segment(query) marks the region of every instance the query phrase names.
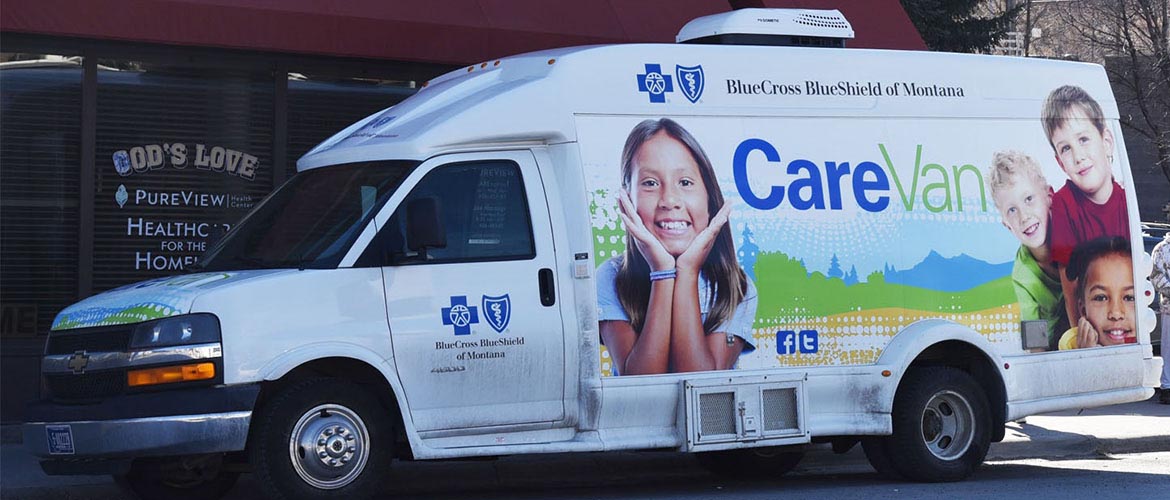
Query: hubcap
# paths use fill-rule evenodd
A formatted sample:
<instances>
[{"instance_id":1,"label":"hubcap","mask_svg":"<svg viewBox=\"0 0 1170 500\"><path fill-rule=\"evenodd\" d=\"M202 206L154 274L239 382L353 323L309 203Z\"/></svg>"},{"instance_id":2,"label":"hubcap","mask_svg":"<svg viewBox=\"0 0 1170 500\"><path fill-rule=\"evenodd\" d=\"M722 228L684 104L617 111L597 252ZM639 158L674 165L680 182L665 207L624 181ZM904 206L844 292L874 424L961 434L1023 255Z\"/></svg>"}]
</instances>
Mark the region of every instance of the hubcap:
<instances>
[{"instance_id":1,"label":"hubcap","mask_svg":"<svg viewBox=\"0 0 1170 500\"><path fill-rule=\"evenodd\" d=\"M973 441L975 425L974 413L968 401L960 394L950 391L940 391L931 398L924 409L922 417L922 437L928 449L935 457L945 460L955 460L965 453Z\"/></svg>"},{"instance_id":2,"label":"hubcap","mask_svg":"<svg viewBox=\"0 0 1170 500\"><path fill-rule=\"evenodd\" d=\"M324 404L311 409L300 418L293 429L289 443L289 455L295 471L307 483L319 489L335 489L343 487L354 481L362 472L369 456L369 432L361 418L349 408L335 404Z\"/></svg>"}]
</instances>

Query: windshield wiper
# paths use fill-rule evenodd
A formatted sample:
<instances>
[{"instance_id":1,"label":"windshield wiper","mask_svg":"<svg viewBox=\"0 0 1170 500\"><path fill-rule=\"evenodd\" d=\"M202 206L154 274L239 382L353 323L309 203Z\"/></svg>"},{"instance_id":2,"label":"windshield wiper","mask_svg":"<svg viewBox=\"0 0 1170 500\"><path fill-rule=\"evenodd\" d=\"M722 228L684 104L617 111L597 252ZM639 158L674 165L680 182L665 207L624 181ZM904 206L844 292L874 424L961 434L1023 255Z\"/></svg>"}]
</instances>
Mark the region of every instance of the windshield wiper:
<instances>
[{"instance_id":1,"label":"windshield wiper","mask_svg":"<svg viewBox=\"0 0 1170 500\"><path fill-rule=\"evenodd\" d=\"M295 260L297 263L297 269L302 271L308 268L314 268L310 265L314 263L318 260L316 257L306 257L308 250L296 258Z\"/></svg>"}]
</instances>

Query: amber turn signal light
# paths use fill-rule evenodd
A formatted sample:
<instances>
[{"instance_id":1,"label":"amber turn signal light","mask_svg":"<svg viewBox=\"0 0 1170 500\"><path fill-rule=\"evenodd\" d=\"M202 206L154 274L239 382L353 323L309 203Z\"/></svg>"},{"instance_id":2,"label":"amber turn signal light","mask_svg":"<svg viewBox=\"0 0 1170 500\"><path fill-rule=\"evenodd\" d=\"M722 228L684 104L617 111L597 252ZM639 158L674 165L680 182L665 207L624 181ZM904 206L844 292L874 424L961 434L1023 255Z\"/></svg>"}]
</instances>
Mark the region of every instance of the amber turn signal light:
<instances>
[{"instance_id":1,"label":"amber turn signal light","mask_svg":"<svg viewBox=\"0 0 1170 500\"><path fill-rule=\"evenodd\" d=\"M215 377L215 365L209 362L177 366L170 366L132 371L128 372L128 386L132 387L211 379Z\"/></svg>"}]
</instances>

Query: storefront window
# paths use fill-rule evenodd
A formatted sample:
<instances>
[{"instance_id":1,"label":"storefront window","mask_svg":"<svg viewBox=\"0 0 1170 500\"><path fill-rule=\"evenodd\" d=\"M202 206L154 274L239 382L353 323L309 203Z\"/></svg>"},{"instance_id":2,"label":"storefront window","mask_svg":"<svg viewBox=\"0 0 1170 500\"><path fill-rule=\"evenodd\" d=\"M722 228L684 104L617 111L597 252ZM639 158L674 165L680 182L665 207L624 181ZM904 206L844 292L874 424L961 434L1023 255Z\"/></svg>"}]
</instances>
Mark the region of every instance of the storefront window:
<instances>
[{"instance_id":1,"label":"storefront window","mask_svg":"<svg viewBox=\"0 0 1170 500\"><path fill-rule=\"evenodd\" d=\"M96 292L144 279L180 273L194 263L212 240L226 231L272 189L272 161L274 106L274 88L272 74L225 70L177 69L166 65L123 60L101 60L97 77L97 108L94 261L94 287Z\"/></svg>"},{"instance_id":2,"label":"storefront window","mask_svg":"<svg viewBox=\"0 0 1170 500\"><path fill-rule=\"evenodd\" d=\"M31 338L30 350L36 347L38 335L43 335L58 310L76 300L78 273L79 175L81 120L81 87L83 76L81 58L61 55L2 53L0 57L0 144L0 277L0 335L5 339Z\"/></svg>"},{"instance_id":3,"label":"storefront window","mask_svg":"<svg viewBox=\"0 0 1170 500\"><path fill-rule=\"evenodd\" d=\"M416 84L412 81L360 78L332 78L315 74L290 73L288 84L289 133L287 174L291 176L296 173L295 161L314 146L358 120L395 104L416 92Z\"/></svg>"},{"instance_id":4,"label":"storefront window","mask_svg":"<svg viewBox=\"0 0 1170 500\"><path fill-rule=\"evenodd\" d=\"M359 119L397 103L416 91L416 81L446 71L438 66L363 62L158 47L144 44L66 43L38 37L14 37L0 56L0 322L3 422L21 421L25 402L36 399L44 337L58 312L70 304L102 291L142 280L186 272L212 244L295 170L295 161L316 144ZM87 66L78 54L93 54ZM92 252L78 250L92 243Z\"/></svg>"}]
</instances>

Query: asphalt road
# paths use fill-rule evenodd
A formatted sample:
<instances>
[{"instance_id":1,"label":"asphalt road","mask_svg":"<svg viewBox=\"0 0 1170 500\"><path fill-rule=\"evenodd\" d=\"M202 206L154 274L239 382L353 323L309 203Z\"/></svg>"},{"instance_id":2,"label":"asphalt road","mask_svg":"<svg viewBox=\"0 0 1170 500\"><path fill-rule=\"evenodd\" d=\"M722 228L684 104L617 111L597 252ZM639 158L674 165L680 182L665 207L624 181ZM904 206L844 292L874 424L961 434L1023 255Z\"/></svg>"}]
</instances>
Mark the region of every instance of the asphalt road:
<instances>
[{"instance_id":1,"label":"asphalt road","mask_svg":"<svg viewBox=\"0 0 1170 500\"><path fill-rule=\"evenodd\" d=\"M950 498L999 500L1025 497L1036 500L1080 498L1107 499L1164 498L1170 485L1170 452L1153 452L1084 459L1061 460L1031 459L989 462L975 476L964 482L944 484L922 484L882 480L865 465L843 465L834 470L798 471L779 480L747 482L743 481L722 481L703 475L675 479L591 487L543 487L537 486L493 490L435 491L384 498L445 499L691 499L723 498L771 500L779 497L871 500L881 498L896 498L900 500Z\"/></svg>"},{"instance_id":2,"label":"asphalt road","mask_svg":"<svg viewBox=\"0 0 1170 500\"><path fill-rule=\"evenodd\" d=\"M994 444L985 466L965 482L945 484L920 484L882 479L869 466L858 447L843 455L835 455L825 445L811 450L795 471L777 480L733 481L711 476L686 454L667 452L635 452L518 456L489 461L399 462L389 474L385 498L440 499L693 499L701 498L772 499L782 495L794 498L820 497L869 500L875 498L1008 498L1051 499L1087 498L1100 499L1170 498L1170 406L1148 401L1118 406L1029 417L1025 424L1011 423L1005 441ZM0 447L0 499L55 499L102 500L124 497L107 477L45 477L19 445L7 444ZM259 488L247 474L227 498L237 500L259 498Z\"/></svg>"}]
</instances>

